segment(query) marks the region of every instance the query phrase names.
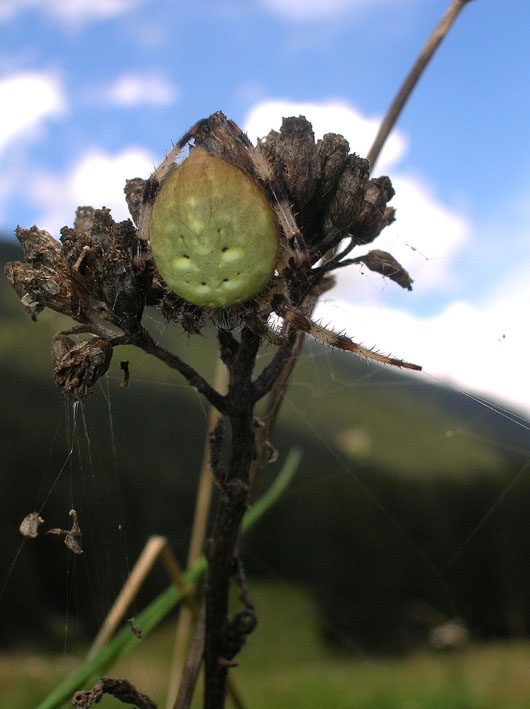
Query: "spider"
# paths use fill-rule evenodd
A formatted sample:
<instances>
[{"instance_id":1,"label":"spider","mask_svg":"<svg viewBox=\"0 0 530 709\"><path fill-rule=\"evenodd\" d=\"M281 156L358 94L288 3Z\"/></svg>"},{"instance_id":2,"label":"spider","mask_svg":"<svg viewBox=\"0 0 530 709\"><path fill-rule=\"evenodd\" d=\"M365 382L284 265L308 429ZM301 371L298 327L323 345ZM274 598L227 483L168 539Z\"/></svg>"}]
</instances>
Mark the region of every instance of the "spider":
<instances>
[{"instance_id":1,"label":"spider","mask_svg":"<svg viewBox=\"0 0 530 709\"><path fill-rule=\"evenodd\" d=\"M255 147L241 129L220 112L195 124L174 146L144 184L143 196L134 215L140 240L150 241L154 262L168 289L174 315L189 332L198 332L207 318L226 330L242 323L275 344L285 343L285 333L290 327L305 332L322 343L391 365L420 371L417 365L376 352L311 320L308 315L317 296L333 285L329 271L364 259L344 260L354 246L370 242L386 224L386 201L394 194L388 178L368 179L368 162L349 153L347 141L331 133L315 144L310 124L302 117L285 119L280 133L273 132ZM268 323L273 312L286 323L281 333ZM405 275L410 290L410 277L387 253L392 268ZM193 141L188 158L176 165L180 152ZM341 253L337 249L346 238L350 242ZM385 268L373 268L388 275L388 259Z\"/></svg>"}]
</instances>

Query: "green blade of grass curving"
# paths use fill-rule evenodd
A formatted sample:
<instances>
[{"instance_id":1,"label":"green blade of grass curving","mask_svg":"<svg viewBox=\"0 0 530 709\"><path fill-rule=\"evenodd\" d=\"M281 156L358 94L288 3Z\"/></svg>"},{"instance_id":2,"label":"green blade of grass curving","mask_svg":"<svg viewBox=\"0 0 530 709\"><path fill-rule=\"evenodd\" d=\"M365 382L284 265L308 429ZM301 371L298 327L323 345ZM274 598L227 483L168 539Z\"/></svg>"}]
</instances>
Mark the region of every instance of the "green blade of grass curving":
<instances>
[{"instance_id":1,"label":"green blade of grass curving","mask_svg":"<svg viewBox=\"0 0 530 709\"><path fill-rule=\"evenodd\" d=\"M65 702L83 685L90 685L92 679L105 673L119 659L133 649L140 641L127 626L117 633L107 645L56 687L52 691L35 709L57 709ZM171 585L135 617L135 624L141 628L144 637L157 626L175 605L181 601L186 593L205 573L207 566L206 558L203 554L183 575L186 585L184 590ZM280 472L270 487L246 513L242 523L242 534L251 528L280 497L290 482L299 464L302 452L294 447L289 453Z\"/></svg>"}]
</instances>

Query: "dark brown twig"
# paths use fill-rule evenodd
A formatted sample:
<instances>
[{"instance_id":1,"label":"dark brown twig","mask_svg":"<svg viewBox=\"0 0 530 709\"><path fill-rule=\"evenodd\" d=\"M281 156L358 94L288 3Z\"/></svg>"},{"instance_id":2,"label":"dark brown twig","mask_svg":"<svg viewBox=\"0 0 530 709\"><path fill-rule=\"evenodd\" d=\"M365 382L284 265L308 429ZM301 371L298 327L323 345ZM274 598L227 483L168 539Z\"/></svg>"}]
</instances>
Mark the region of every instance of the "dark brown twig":
<instances>
[{"instance_id":1,"label":"dark brown twig","mask_svg":"<svg viewBox=\"0 0 530 709\"><path fill-rule=\"evenodd\" d=\"M254 401L258 401L269 392L285 369L285 366L292 358L297 339L297 333L293 328L288 337L288 341L282 348L278 350L271 361L262 371L256 379L253 386L254 394Z\"/></svg>"},{"instance_id":2,"label":"dark brown twig","mask_svg":"<svg viewBox=\"0 0 530 709\"><path fill-rule=\"evenodd\" d=\"M249 489L249 473L255 453L254 402L252 380L252 374L260 341L259 337L245 327L241 334L241 342L229 365L229 394L232 412L229 417L231 441L226 477L221 483L222 491L207 551L208 569L206 589L205 694L204 709L218 709L224 706L228 673L233 652L230 642L228 614L228 592L234 569L234 556L239 535L240 523L246 509Z\"/></svg>"},{"instance_id":3,"label":"dark brown twig","mask_svg":"<svg viewBox=\"0 0 530 709\"><path fill-rule=\"evenodd\" d=\"M227 414L230 412L230 404L226 397L217 392L198 372L176 355L170 352L160 345L156 343L148 331L142 327L137 330L134 334L126 338L124 343L133 344L144 350L145 352L154 356L163 362L168 366L178 371L181 375L185 377L189 384L205 397L220 413Z\"/></svg>"}]
</instances>

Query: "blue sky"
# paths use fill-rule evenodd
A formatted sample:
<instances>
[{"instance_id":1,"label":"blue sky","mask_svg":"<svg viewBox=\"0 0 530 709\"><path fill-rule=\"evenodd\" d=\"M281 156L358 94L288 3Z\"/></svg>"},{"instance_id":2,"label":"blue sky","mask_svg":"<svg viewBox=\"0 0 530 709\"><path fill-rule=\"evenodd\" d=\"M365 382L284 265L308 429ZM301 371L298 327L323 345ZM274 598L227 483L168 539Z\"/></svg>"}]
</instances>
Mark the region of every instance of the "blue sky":
<instances>
[{"instance_id":1,"label":"blue sky","mask_svg":"<svg viewBox=\"0 0 530 709\"><path fill-rule=\"evenodd\" d=\"M37 224L57 236L61 226L71 222L77 204L110 205L117 218L127 217L121 191L125 177L147 176L176 138L198 119L220 109L246 129L253 138L278 127L282 115L305 114L318 132L343 132L350 141L351 149L363 155L368 149L380 119L422 44L447 6L449 0L199 0L189 3L166 0L0 0L0 228L8 235L16 226ZM491 394L530 411L530 379L523 362L530 343L525 331L530 307L530 132L527 125L530 108L530 3L518 0L474 0L465 8L416 89L376 169L391 175L397 194L398 220L376 245L389 250L409 269L416 285L411 295L371 274L349 270L317 314L365 344L424 365L428 377L443 378L475 391Z\"/></svg>"}]
</instances>

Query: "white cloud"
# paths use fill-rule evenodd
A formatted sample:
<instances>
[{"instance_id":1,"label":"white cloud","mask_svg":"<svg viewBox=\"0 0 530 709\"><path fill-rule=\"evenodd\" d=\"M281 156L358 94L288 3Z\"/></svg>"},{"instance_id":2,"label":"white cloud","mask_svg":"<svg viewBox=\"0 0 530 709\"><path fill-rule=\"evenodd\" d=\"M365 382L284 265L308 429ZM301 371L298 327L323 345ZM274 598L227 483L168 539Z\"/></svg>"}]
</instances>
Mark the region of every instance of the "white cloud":
<instances>
[{"instance_id":1,"label":"white cloud","mask_svg":"<svg viewBox=\"0 0 530 709\"><path fill-rule=\"evenodd\" d=\"M129 11L142 4L146 0L0 0L0 21L6 21L12 19L19 11L34 9L43 13L70 26L79 26L91 20L104 19L110 18Z\"/></svg>"},{"instance_id":2,"label":"white cloud","mask_svg":"<svg viewBox=\"0 0 530 709\"><path fill-rule=\"evenodd\" d=\"M128 73L119 77L109 86L105 89L97 92L98 99L107 102L120 106L127 107L143 104L162 105L168 105L174 102L178 97L179 92L176 86L170 83L163 75L155 73L146 73L142 74Z\"/></svg>"},{"instance_id":3,"label":"white cloud","mask_svg":"<svg viewBox=\"0 0 530 709\"><path fill-rule=\"evenodd\" d=\"M13 141L22 137L26 138L34 136L38 133L46 119L62 115L66 110L66 100L61 83L56 75L48 72L20 72L0 79L0 104L3 108L0 112L0 153L8 147Z\"/></svg>"},{"instance_id":4,"label":"white cloud","mask_svg":"<svg viewBox=\"0 0 530 709\"><path fill-rule=\"evenodd\" d=\"M399 173L399 162L406 154L408 142L404 135L397 131L390 135L377 164L377 174L390 174L396 193L391 205L397 207L397 221L383 231L373 246L391 252L411 274L415 282L414 289L419 293L438 290L447 291L454 285L451 276L451 263L468 237L470 226L464 217L455 213L439 202L434 193L423 181L413 176ZM350 149L361 155L367 154L380 125L379 118L366 118L345 102L299 103L288 101L266 101L258 104L248 113L245 122L245 129L253 141L265 135L272 129L280 129L282 117L304 115L312 124L317 139L327 132L343 134L350 143ZM352 278L352 272L339 272L336 296L347 300L355 293L356 298L371 301L378 296L378 287L373 285L383 279Z\"/></svg>"},{"instance_id":5,"label":"white cloud","mask_svg":"<svg viewBox=\"0 0 530 709\"><path fill-rule=\"evenodd\" d=\"M111 208L113 217L118 221L129 217L123 190L126 179L136 177L147 178L154 168L154 159L142 148L130 147L113 156L96 149L87 151L69 173L59 176L43 172L37 173L28 181L27 192L32 200L42 211L36 222L41 227L58 237L60 227L73 224L76 207L83 205L90 205L98 208L104 206Z\"/></svg>"},{"instance_id":6,"label":"white cloud","mask_svg":"<svg viewBox=\"0 0 530 709\"><path fill-rule=\"evenodd\" d=\"M273 12L292 20L309 20L322 19L344 13L350 11L365 11L376 4L380 4L384 2L394 2L397 0L371 0L368 2L365 0L261 0L262 5Z\"/></svg>"},{"instance_id":7,"label":"white cloud","mask_svg":"<svg viewBox=\"0 0 530 709\"><path fill-rule=\"evenodd\" d=\"M490 298L477 305L462 301L450 303L434 316L422 318L385 305L362 305L329 300L320 304L316 312L316 317L351 336L354 341L382 352L423 366L425 374L413 375L455 386L460 389L495 398L530 414L530 379L523 364L523 356L530 348L530 333L520 324L527 321L530 308L530 288L525 283L523 293L514 293L510 305Z\"/></svg>"}]
</instances>

